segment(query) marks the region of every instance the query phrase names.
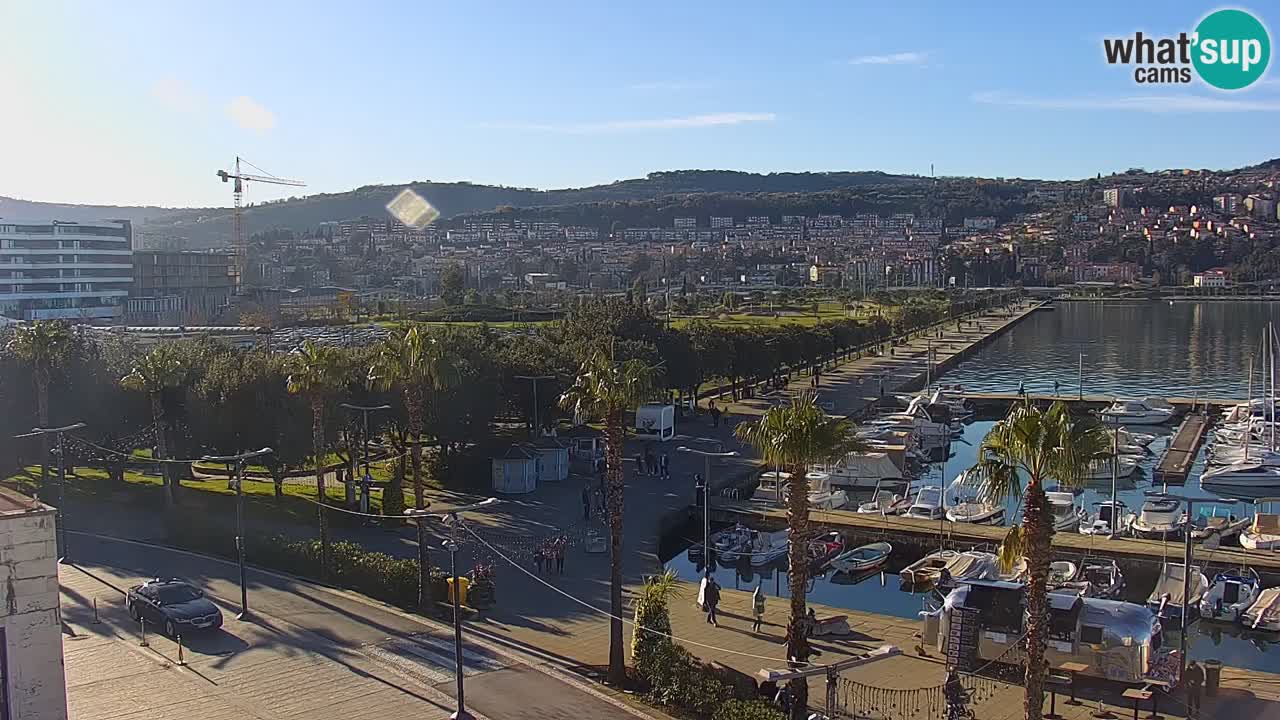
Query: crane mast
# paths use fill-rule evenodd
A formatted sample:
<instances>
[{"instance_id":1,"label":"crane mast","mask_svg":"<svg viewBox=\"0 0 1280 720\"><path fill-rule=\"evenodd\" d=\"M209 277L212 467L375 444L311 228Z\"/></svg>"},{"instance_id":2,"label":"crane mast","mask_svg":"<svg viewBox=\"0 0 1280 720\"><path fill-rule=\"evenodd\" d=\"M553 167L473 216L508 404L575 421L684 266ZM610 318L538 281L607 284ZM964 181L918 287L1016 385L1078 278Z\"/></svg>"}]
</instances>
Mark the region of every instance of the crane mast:
<instances>
[{"instance_id":1,"label":"crane mast","mask_svg":"<svg viewBox=\"0 0 1280 720\"><path fill-rule=\"evenodd\" d=\"M293 186L306 186L303 181L281 178L268 174L257 175L243 173L241 169L242 158L236 155L233 173L222 170L217 171L217 176L224 182L233 181L233 212L234 230L233 247L235 270L235 286L238 294L241 289L247 269L247 242L244 236L242 216L244 183L250 181L271 184ZM257 168L246 160L245 164Z\"/></svg>"}]
</instances>

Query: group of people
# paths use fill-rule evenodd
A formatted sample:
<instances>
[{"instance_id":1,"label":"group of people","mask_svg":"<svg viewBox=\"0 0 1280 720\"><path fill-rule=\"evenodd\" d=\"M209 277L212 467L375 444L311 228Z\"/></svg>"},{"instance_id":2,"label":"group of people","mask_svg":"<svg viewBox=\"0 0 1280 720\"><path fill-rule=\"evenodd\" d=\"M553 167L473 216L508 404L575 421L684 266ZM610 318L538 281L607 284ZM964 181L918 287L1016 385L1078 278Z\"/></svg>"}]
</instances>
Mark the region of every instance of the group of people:
<instances>
[{"instance_id":1,"label":"group of people","mask_svg":"<svg viewBox=\"0 0 1280 720\"><path fill-rule=\"evenodd\" d=\"M594 489L589 482L583 485L581 493L581 499L583 511L583 522L591 520L593 514L604 519L605 515L604 500L605 498L604 483L602 482Z\"/></svg>"},{"instance_id":2,"label":"group of people","mask_svg":"<svg viewBox=\"0 0 1280 720\"><path fill-rule=\"evenodd\" d=\"M717 611L720 598L720 587L715 578L708 574L702 578L698 596L698 603L705 614L707 623L718 627ZM752 595L752 615L753 619L752 632L760 632L763 622L765 610L765 595L761 586L757 585Z\"/></svg>"},{"instance_id":3,"label":"group of people","mask_svg":"<svg viewBox=\"0 0 1280 720\"><path fill-rule=\"evenodd\" d=\"M666 479L670 478L669 454L655 455L652 449L646 448L643 454L636 454L635 459L639 474Z\"/></svg>"},{"instance_id":4,"label":"group of people","mask_svg":"<svg viewBox=\"0 0 1280 720\"><path fill-rule=\"evenodd\" d=\"M567 536L560 536L544 540L536 549L534 553L534 559L536 567L539 573L564 575L565 553L568 540Z\"/></svg>"}]
</instances>

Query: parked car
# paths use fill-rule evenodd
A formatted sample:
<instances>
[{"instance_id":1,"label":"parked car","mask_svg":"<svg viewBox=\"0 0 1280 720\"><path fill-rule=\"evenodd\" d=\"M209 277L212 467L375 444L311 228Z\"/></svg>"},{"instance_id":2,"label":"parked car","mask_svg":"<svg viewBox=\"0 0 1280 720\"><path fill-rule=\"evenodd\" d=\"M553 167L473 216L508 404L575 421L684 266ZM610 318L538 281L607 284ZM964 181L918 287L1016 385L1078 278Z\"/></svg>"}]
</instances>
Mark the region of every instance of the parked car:
<instances>
[{"instance_id":1,"label":"parked car","mask_svg":"<svg viewBox=\"0 0 1280 720\"><path fill-rule=\"evenodd\" d=\"M221 610L207 598L202 590L184 581L176 579L155 579L130 588L126 597L126 606L131 616L136 620L144 620L155 627L161 628L166 635L173 637L192 631L209 630L221 627L223 620Z\"/></svg>"}]
</instances>

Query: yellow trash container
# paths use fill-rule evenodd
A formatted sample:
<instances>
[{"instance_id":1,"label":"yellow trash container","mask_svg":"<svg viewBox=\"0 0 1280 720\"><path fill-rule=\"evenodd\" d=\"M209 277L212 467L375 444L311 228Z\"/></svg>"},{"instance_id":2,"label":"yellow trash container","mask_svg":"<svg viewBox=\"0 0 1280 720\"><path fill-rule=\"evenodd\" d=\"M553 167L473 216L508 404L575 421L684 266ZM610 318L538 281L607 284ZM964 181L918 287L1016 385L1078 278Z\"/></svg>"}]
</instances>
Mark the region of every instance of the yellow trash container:
<instances>
[{"instance_id":1,"label":"yellow trash container","mask_svg":"<svg viewBox=\"0 0 1280 720\"><path fill-rule=\"evenodd\" d=\"M463 605L467 604L468 590L470 582L469 578L465 577L458 577L459 604ZM450 576L445 579L448 587L448 600L452 604L454 596L454 578Z\"/></svg>"}]
</instances>

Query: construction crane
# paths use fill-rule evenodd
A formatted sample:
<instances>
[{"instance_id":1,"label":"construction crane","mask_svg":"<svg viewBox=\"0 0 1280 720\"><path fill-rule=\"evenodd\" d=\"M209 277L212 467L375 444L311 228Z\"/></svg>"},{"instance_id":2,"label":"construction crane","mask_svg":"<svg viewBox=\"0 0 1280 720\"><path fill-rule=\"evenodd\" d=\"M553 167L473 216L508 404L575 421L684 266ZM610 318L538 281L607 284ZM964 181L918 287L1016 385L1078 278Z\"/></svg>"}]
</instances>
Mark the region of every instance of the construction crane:
<instances>
[{"instance_id":1,"label":"construction crane","mask_svg":"<svg viewBox=\"0 0 1280 720\"><path fill-rule=\"evenodd\" d=\"M236 277L236 291L240 290L247 268L247 243L243 235L242 216L242 204L244 189L244 183L249 181L288 186L306 186L304 181L281 178L270 174L246 160L242 162L259 171L263 175L246 174L241 172L242 158L236 155L233 172L222 170L217 171L217 175L225 183L234 179L233 197L234 201L234 249Z\"/></svg>"}]
</instances>

